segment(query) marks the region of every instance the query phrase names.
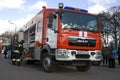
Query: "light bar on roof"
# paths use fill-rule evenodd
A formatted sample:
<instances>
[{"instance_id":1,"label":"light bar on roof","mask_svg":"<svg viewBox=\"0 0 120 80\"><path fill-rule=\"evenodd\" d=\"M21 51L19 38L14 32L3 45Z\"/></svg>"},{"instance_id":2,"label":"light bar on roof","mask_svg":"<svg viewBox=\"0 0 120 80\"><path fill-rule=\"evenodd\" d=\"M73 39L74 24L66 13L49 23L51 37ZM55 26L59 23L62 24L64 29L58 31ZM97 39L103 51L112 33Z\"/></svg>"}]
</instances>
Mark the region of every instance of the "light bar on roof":
<instances>
[{"instance_id":1,"label":"light bar on roof","mask_svg":"<svg viewBox=\"0 0 120 80\"><path fill-rule=\"evenodd\" d=\"M65 6L64 9L71 10L80 10L80 12L89 12L87 10L81 9L76 8L72 7Z\"/></svg>"}]
</instances>

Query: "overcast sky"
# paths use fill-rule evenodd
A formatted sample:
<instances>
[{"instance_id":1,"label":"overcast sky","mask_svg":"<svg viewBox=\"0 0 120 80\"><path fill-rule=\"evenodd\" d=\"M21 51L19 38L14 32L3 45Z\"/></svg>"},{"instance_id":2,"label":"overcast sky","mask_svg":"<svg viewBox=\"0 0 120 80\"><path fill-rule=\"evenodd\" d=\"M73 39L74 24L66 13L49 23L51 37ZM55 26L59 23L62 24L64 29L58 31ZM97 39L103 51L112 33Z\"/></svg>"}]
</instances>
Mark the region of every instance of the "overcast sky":
<instances>
[{"instance_id":1,"label":"overcast sky","mask_svg":"<svg viewBox=\"0 0 120 80\"><path fill-rule=\"evenodd\" d=\"M15 24L17 28L17 30L19 29L35 15L42 9L42 6L46 6L48 8L58 8L58 3L62 2L63 4L64 2L64 6L70 6L79 8L83 9L87 9L90 13L96 13L94 14L98 13L103 10L106 10L106 8L109 8L113 6L119 6L120 2L120 0L0 0L0 34L4 32L9 30L10 31L14 31L15 29ZM10 21L14 23L14 25L9 23L8 21Z\"/></svg>"}]
</instances>

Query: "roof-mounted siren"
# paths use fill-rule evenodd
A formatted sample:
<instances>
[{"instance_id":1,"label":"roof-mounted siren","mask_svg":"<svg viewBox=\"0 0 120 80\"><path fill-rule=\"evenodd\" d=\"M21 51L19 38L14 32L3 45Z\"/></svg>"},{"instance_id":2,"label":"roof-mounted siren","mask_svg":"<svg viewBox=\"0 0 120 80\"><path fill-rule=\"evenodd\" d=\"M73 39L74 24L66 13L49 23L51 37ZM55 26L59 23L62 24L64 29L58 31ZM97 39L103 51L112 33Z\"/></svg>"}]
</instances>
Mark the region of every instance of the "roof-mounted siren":
<instances>
[{"instance_id":1,"label":"roof-mounted siren","mask_svg":"<svg viewBox=\"0 0 120 80\"><path fill-rule=\"evenodd\" d=\"M42 6L43 9L46 9L46 6Z\"/></svg>"},{"instance_id":2,"label":"roof-mounted siren","mask_svg":"<svg viewBox=\"0 0 120 80\"><path fill-rule=\"evenodd\" d=\"M88 12L88 10L76 8L67 6L65 6L64 9L71 10L79 10L81 12Z\"/></svg>"},{"instance_id":3,"label":"roof-mounted siren","mask_svg":"<svg viewBox=\"0 0 120 80\"><path fill-rule=\"evenodd\" d=\"M58 5L59 9L63 9L64 5L63 3L59 3Z\"/></svg>"},{"instance_id":4,"label":"roof-mounted siren","mask_svg":"<svg viewBox=\"0 0 120 80\"><path fill-rule=\"evenodd\" d=\"M88 12L88 10L82 9L80 9L80 12Z\"/></svg>"}]
</instances>

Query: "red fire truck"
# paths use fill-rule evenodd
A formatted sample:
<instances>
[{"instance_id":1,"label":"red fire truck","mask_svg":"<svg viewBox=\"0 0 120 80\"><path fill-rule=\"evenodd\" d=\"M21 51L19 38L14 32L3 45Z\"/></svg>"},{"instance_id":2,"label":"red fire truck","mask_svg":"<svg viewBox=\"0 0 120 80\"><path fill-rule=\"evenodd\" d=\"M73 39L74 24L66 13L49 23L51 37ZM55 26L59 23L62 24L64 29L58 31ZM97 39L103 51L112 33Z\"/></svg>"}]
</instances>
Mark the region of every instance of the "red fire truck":
<instances>
[{"instance_id":1,"label":"red fire truck","mask_svg":"<svg viewBox=\"0 0 120 80\"><path fill-rule=\"evenodd\" d=\"M63 5L61 2L58 9L54 9L43 7L43 10L42 10L26 24L24 26L25 29L24 34L24 46L27 51L27 54L25 54L25 59L26 59L28 63L36 60L41 62L43 69L46 72L51 72L55 71L56 67L56 65L60 65L75 66L78 71L88 71L91 67L91 61L93 60L93 56L95 61L102 59L101 58L101 29L99 19L96 15L88 13L87 10L82 9L78 9L71 7L65 6L67 7L63 7ZM95 55L97 56L94 57L94 54Z\"/></svg>"}]
</instances>

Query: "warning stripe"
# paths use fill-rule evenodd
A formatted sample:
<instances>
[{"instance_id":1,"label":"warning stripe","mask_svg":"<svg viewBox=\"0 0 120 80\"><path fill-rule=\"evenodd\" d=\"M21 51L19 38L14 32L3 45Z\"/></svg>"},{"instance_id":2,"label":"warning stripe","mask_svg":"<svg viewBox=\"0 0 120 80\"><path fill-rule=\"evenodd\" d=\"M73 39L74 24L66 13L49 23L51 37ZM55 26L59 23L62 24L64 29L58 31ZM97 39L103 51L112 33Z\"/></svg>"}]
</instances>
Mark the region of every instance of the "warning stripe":
<instances>
[{"instance_id":1,"label":"warning stripe","mask_svg":"<svg viewBox=\"0 0 120 80\"><path fill-rule=\"evenodd\" d=\"M86 32L80 31L79 34L80 37L88 37L88 32Z\"/></svg>"}]
</instances>

